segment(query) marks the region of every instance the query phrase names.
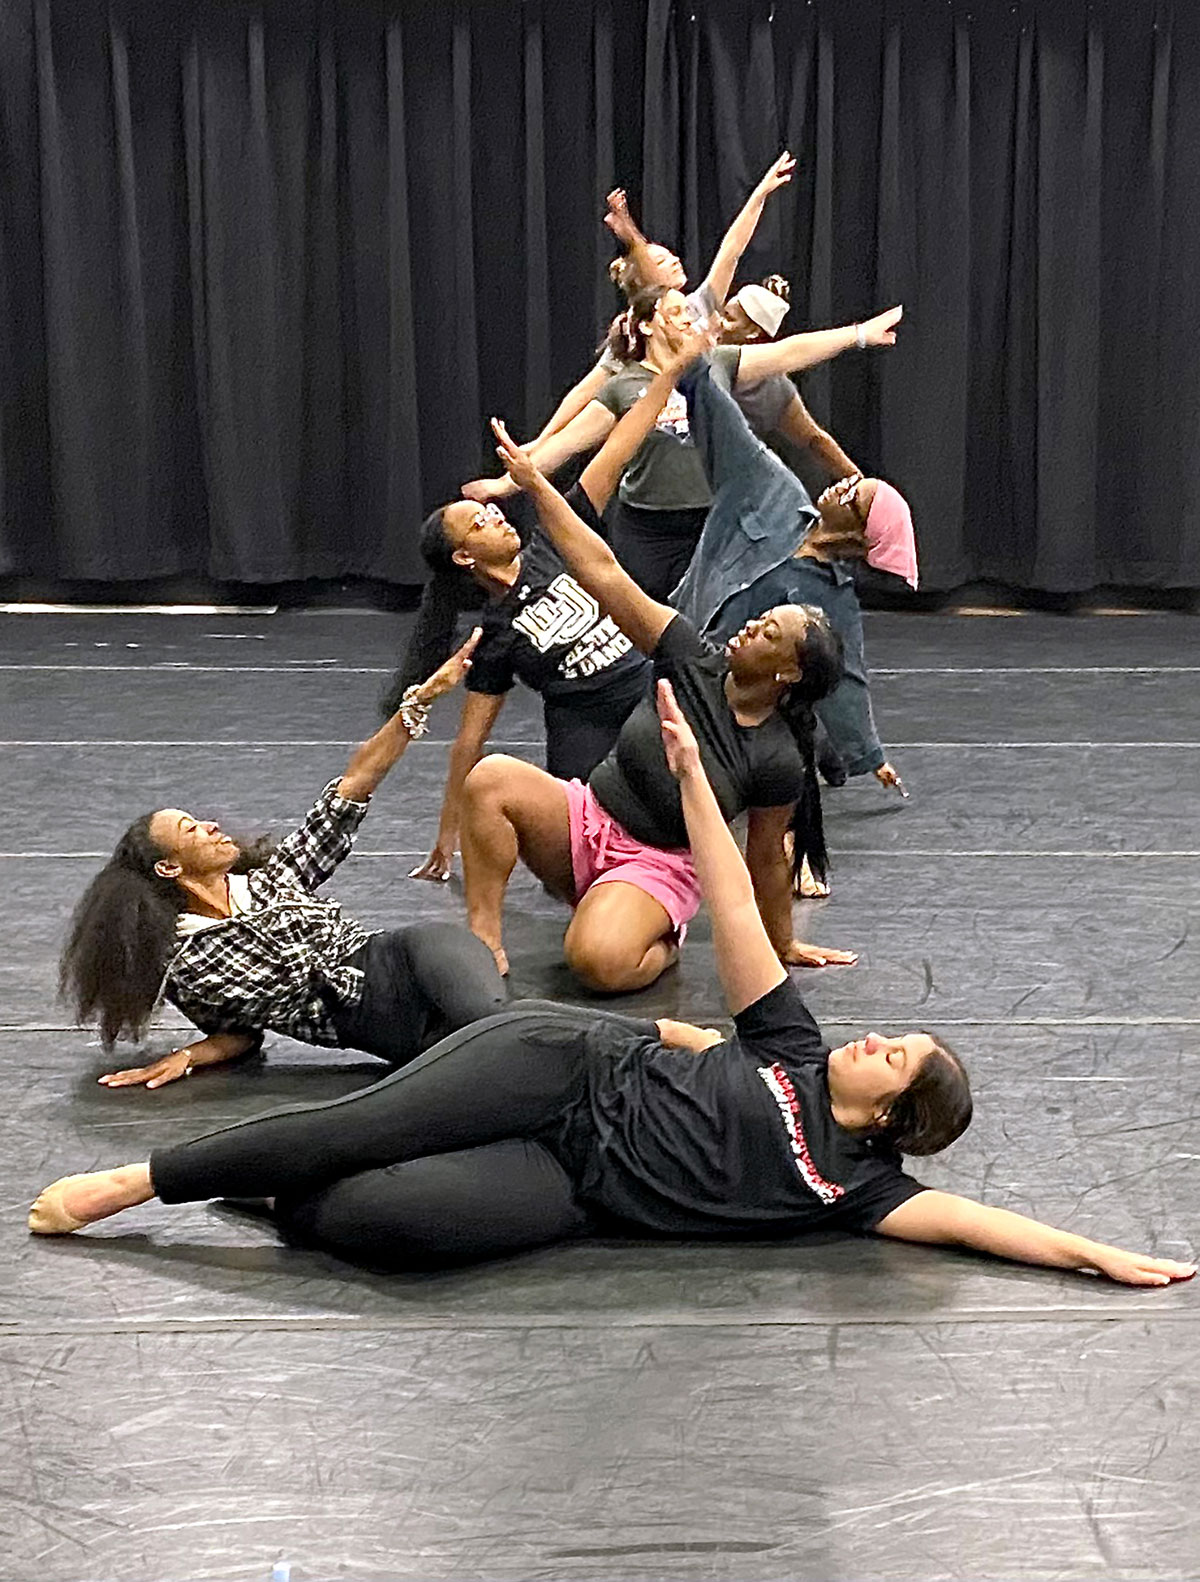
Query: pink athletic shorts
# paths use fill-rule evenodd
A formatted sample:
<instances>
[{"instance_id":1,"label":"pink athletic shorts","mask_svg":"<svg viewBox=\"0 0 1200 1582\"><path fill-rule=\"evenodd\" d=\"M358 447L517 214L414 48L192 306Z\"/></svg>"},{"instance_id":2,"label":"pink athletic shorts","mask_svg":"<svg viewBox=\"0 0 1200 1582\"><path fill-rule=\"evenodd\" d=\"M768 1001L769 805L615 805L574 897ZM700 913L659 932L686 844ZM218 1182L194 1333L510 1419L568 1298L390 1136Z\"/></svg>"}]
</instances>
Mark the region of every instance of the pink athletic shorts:
<instances>
[{"instance_id":1,"label":"pink athletic shorts","mask_svg":"<svg viewBox=\"0 0 1200 1582\"><path fill-rule=\"evenodd\" d=\"M598 802L589 786L575 778L566 782L572 867L577 903L594 884L615 881L633 884L658 901L670 917L672 928L678 933L700 908L701 892L689 848L661 848L636 841Z\"/></svg>"}]
</instances>

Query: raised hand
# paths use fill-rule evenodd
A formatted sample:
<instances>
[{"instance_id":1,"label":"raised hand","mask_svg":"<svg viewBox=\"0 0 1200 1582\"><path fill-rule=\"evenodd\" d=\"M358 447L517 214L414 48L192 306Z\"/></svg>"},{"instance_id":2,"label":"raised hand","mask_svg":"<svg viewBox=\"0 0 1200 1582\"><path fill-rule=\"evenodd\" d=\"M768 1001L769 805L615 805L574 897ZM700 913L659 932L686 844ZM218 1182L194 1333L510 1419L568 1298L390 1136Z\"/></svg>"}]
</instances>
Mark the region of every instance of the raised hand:
<instances>
[{"instance_id":1,"label":"raised hand","mask_svg":"<svg viewBox=\"0 0 1200 1582\"><path fill-rule=\"evenodd\" d=\"M679 706L670 681L659 680L656 690L656 700L661 726L662 738L668 766L673 776L678 779L688 774L702 771L698 745L694 732Z\"/></svg>"},{"instance_id":2,"label":"raised hand","mask_svg":"<svg viewBox=\"0 0 1200 1582\"><path fill-rule=\"evenodd\" d=\"M903 305L898 305L872 318L861 322L860 327L863 345L873 347L889 347L895 345L897 337L897 327L903 315Z\"/></svg>"},{"instance_id":3,"label":"raised hand","mask_svg":"<svg viewBox=\"0 0 1200 1582\"><path fill-rule=\"evenodd\" d=\"M510 436L502 420L494 416L490 421L493 432L498 441L497 454L509 477L519 489L527 490L542 480L543 476L531 458L527 450L518 445Z\"/></svg>"},{"instance_id":4,"label":"raised hand","mask_svg":"<svg viewBox=\"0 0 1200 1582\"><path fill-rule=\"evenodd\" d=\"M604 223L621 243L627 247L643 239L642 234L629 213L625 189L616 188L606 196L607 212L604 218Z\"/></svg>"},{"instance_id":5,"label":"raised hand","mask_svg":"<svg viewBox=\"0 0 1200 1582\"><path fill-rule=\"evenodd\" d=\"M718 331L716 325L706 320L691 325L686 331L675 333L670 331L671 354L663 371L677 379L700 358L716 346Z\"/></svg>"},{"instance_id":6,"label":"raised hand","mask_svg":"<svg viewBox=\"0 0 1200 1582\"><path fill-rule=\"evenodd\" d=\"M476 627L466 642L439 667L419 688L422 703L431 703L460 684L471 667L472 655L482 635L482 627Z\"/></svg>"},{"instance_id":7,"label":"raised hand","mask_svg":"<svg viewBox=\"0 0 1200 1582\"><path fill-rule=\"evenodd\" d=\"M764 196L768 195L784 185L790 182L795 166L795 160L786 149L771 165L760 180L757 190Z\"/></svg>"}]
</instances>

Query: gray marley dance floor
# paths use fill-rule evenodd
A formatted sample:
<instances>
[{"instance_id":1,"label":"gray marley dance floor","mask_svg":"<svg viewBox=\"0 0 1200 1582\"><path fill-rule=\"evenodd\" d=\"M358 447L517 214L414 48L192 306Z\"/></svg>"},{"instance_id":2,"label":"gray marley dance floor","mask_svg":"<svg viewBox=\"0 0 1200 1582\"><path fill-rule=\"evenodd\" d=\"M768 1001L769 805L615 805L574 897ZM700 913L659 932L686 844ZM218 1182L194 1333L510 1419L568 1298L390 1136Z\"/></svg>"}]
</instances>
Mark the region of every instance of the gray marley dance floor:
<instances>
[{"instance_id":1,"label":"gray marley dance floor","mask_svg":"<svg viewBox=\"0 0 1200 1582\"><path fill-rule=\"evenodd\" d=\"M238 828L287 827L366 732L407 618L328 612L275 616L11 616L0 627L3 1104L0 1575L25 1579L266 1579L281 1558L296 1582L322 1578L703 1579L1180 1578L1200 1575L1200 1286L1145 1292L944 1252L847 1238L761 1246L639 1242L572 1245L448 1275L382 1278L280 1246L267 1226L228 1207L142 1208L81 1237L39 1243L23 1231L28 1199L57 1174L147 1156L150 1146L279 1105L345 1093L381 1074L374 1061L270 1040L263 1058L156 1092L100 1089L101 1051L54 1003L54 960L72 900L130 817L172 803ZM836 894L797 916L806 937L861 951L861 965L802 978L818 1017L833 1033L941 1029L972 1065L977 1123L922 1179L1173 1258L1197 1251L1200 811L1200 686L1194 620L1184 616L868 616L878 723L913 793L905 805L871 782L826 794ZM405 879L433 838L455 702L386 782L335 892L371 925L461 916L461 892ZM518 992L571 995L557 951L565 914L526 875L510 891L508 942ZM722 1019L704 918L675 973L630 1004L703 1023ZM513 696L494 744L537 760L540 730L536 699ZM179 1021L168 1012L152 1044L165 1053Z\"/></svg>"}]
</instances>

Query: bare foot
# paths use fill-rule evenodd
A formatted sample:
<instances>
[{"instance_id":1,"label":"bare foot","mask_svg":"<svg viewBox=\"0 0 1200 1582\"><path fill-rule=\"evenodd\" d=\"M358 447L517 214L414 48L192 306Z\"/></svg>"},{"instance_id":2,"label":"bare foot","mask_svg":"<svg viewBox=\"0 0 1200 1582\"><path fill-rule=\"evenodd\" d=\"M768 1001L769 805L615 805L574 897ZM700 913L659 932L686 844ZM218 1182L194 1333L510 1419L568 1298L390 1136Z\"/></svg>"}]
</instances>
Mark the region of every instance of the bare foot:
<instances>
[{"instance_id":1,"label":"bare foot","mask_svg":"<svg viewBox=\"0 0 1200 1582\"><path fill-rule=\"evenodd\" d=\"M509 974L509 964L506 952L503 947L497 946L491 947L498 971L501 977L507 977Z\"/></svg>"},{"instance_id":2,"label":"bare foot","mask_svg":"<svg viewBox=\"0 0 1200 1582\"><path fill-rule=\"evenodd\" d=\"M830 896L831 890L828 884L818 880L813 873L806 856L802 862L799 879L795 886L795 891L800 897L808 899L824 899Z\"/></svg>"},{"instance_id":3,"label":"bare foot","mask_svg":"<svg viewBox=\"0 0 1200 1582\"><path fill-rule=\"evenodd\" d=\"M125 1209L147 1201L154 1196L148 1163L141 1163L104 1171L62 1178L44 1190L32 1206L29 1219L30 1228L40 1233L62 1233L106 1218Z\"/></svg>"}]
</instances>

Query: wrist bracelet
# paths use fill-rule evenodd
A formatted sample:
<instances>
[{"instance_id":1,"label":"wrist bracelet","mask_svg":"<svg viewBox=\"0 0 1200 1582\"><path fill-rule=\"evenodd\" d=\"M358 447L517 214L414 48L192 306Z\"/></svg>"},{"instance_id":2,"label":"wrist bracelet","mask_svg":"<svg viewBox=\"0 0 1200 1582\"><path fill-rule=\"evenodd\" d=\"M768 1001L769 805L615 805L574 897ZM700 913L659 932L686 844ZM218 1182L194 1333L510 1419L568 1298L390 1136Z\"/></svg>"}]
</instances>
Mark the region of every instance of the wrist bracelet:
<instances>
[{"instance_id":1,"label":"wrist bracelet","mask_svg":"<svg viewBox=\"0 0 1200 1582\"><path fill-rule=\"evenodd\" d=\"M398 713L411 739L416 740L421 738L427 731L430 704L420 701L418 684L410 687L404 692Z\"/></svg>"},{"instance_id":2,"label":"wrist bracelet","mask_svg":"<svg viewBox=\"0 0 1200 1582\"><path fill-rule=\"evenodd\" d=\"M863 325L860 322L854 325L855 333L855 344L858 350L864 350L867 346L867 342Z\"/></svg>"}]
</instances>

